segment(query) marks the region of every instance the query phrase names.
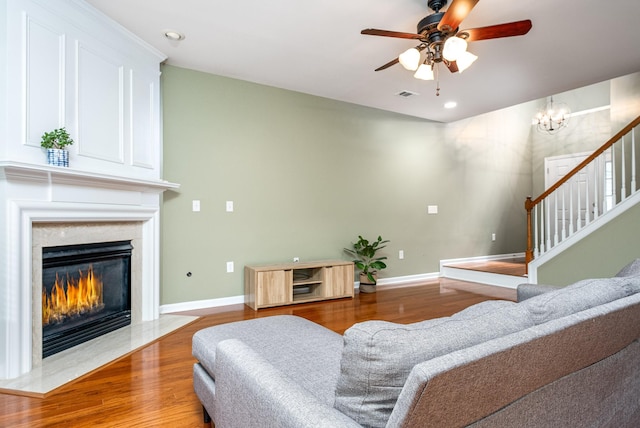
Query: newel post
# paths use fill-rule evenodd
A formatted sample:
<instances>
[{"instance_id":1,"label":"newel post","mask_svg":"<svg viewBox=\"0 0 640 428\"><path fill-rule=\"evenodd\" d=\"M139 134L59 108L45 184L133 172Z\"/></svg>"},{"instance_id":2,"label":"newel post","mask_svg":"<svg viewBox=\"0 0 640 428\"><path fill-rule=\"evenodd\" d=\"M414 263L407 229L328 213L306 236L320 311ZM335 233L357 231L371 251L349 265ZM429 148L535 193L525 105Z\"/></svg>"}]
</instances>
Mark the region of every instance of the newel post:
<instances>
[{"instance_id":1,"label":"newel post","mask_svg":"<svg viewBox=\"0 0 640 428\"><path fill-rule=\"evenodd\" d=\"M525 203L525 209L527 213L526 225L527 229L527 243L525 255L525 260L527 271L528 273L528 263L533 260L533 254L532 231L532 218L531 213L533 206L531 196L527 196Z\"/></svg>"}]
</instances>

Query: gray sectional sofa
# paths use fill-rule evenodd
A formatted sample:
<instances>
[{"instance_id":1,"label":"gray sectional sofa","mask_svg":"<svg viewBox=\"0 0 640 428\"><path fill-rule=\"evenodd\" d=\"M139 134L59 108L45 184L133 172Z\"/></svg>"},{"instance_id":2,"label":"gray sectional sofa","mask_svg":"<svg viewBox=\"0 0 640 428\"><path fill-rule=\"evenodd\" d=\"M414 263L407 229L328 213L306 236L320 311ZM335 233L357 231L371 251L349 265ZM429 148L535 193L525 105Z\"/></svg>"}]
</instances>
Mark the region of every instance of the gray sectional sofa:
<instances>
[{"instance_id":1,"label":"gray sectional sofa","mask_svg":"<svg viewBox=\"0 0 640 428\"><path fill-rule=\"evenodd\" d=\"M216 427L455 427L462 426L485 427L640 427L640 261L634 261L637 272L627 266L623 277L584 280L560 289L539 288L523 291L521 302L489 301L472 306L450 317L434 319L406 325L380 321L369 321L356 324L341 335L302 318L291 316L273 316L214 326L197 332L193 338L193 354L199 362L194 365L194 389L203 406L206 418L211 417Z\"/></svg>"}]
</instances>

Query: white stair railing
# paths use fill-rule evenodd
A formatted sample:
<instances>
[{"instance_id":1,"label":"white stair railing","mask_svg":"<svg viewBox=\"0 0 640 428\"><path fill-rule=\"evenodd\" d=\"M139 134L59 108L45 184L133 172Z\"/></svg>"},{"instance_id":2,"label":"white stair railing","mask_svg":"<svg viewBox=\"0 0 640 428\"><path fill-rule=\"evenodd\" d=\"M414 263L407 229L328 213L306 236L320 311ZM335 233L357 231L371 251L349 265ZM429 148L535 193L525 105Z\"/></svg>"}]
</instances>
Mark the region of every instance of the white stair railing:
<instances>
[{"instance_id":1,"label":"white stair railing","mask_svg":"<svg viewBox=\"0 0 640 428\"><path fill-rule=\"evenodd\" d=\"M527 214L527 244L526 259L527 263L550 250L615 207L629 197L639 191L636 179L636 173L640 160L640 149L637 145L636 134L640 129L636 130L640 122L639 116L570 172L535 199L528 197L525 203Z\"/></svg>"}]
</instances>

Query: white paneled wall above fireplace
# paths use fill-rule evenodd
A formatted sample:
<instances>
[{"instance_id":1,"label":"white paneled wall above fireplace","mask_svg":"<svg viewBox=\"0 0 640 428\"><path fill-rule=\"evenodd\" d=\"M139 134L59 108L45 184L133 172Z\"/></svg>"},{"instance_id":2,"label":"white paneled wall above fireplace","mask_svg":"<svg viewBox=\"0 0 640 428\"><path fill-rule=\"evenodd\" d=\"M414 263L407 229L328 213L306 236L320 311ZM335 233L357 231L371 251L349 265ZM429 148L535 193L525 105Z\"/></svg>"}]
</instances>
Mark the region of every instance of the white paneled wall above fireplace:
<instances>
[{"instance_id":1,"label":"white paneled wall above fireplace","mask_svg":"<svg viewBox=\"0 0 640 428\"><path fill-rule=\"evenodd\" d=\"M70 147L71 168L143 178L159 178L161 161L159 95L159 65L166 57L97 12L81 0L6 0L6 53L8 68L6 91L7 108L6 139L0 150L0 158L36 164L45 162L45 155L40 146L40 137L44 132L65 126L76 143Z\"/></svg>"}]
</instances>

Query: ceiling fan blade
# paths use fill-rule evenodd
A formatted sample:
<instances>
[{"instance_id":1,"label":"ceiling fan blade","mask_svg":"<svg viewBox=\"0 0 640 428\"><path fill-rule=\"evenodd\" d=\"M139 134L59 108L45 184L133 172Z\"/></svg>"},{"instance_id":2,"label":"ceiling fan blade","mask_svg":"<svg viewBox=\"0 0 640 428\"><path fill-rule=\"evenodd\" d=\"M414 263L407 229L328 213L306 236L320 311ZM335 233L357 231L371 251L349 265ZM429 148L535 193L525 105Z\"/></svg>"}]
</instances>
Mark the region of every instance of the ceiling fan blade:
<instances>
[{"instance_id":1,"label":"ceiling fan blade","mask_svg":"<svg viewBox=\"0 0 640 428\"><path fill-rule=\"evenodd\" d=\"M400 62L398 58L395 59L375 69L375 71L379 71L384 70Z\"/></svg>"},{"instance_id":2,"label":"ceiling fan blade","mask_svg":"<svg viewBox=\"0 0 640 428\"><path fill-rule=\"evenodd\" d=\"M523 20L514 22L483 27L471 29L466 29L459 32L458 36L463 35L464 33L468 34L467 40L468 42L506 37L518 36L527 34L532 27L532 23L531 20Z\"/></svg>"},{"instance_id":3,"label":"ceiling fan blade","mask_svg":"<svg viewBox=\"0 0 640 428\"><path fill-rule=\"evenodd\" d=\"M361 34L368 35L381 36L398 38L411 39L422 39L424 36L420 34L391 31L386 30L374 29L365 29L361 31Z\"/></svg>"},{"instance_id":4,"label":"ceiling fan blade","mask_svg":"<svg viewBox=\"0 0 640 428\"><path fill-rule=\"evenodd\" d=\"M469 13L478 2L480 0L453 0L440 21L437 27L439 31L452 31L458 28L459 24L464 20Z\"/></svg>"},{"instance_id":5,"label":"ceiling fan blade","mask_svg":"<svg viewBox=\"0 0 640 428\"><path fill-rule=\"evenodd\" d=\"M445 64L450 71L450 72L454 73L459 71L456 61L452 61L448 62L445 62Z\"/></svg>"}]
</instances>

